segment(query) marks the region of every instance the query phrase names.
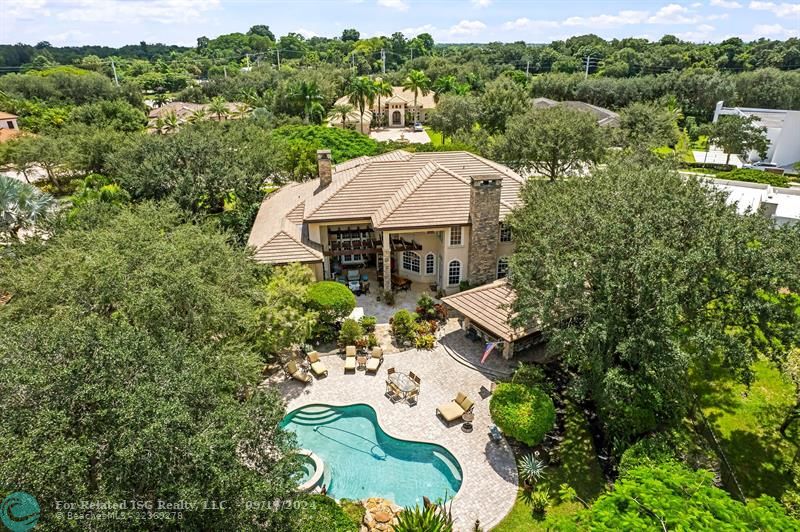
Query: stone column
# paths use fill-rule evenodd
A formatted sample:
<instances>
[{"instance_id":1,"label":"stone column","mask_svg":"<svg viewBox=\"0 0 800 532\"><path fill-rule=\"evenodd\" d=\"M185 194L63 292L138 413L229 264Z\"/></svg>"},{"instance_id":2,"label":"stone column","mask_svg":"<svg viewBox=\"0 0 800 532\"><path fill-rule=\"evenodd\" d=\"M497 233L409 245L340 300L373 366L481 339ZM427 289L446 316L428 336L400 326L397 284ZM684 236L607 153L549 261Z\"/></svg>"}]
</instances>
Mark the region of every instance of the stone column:
<instances>
[{"instance_id":1,"label":"stone column","mask_svg":"<svg viewBox=\"0 0 800 532\"><path fill-rule=\"evenodd\" d=\"M387 231L383 231L382 235L383 241L382 247L383 261L383 291L391 291L392 286L391 283L391 260L392 256L391 249L391 242L390 233Z\"/></svg>"},{"instance_id":2,"label":"stone column","mask_svg":"<svg viewBox=\"0 0 800 532\"><path fill-rule=\"evenodd\" d=\"M476 176L471 178L470 209L470 219L471 223L469 249L468 281L473 285L481 285L495 280L496 276L497 247L499 241L500 223L499 218L501 195L501 180L495 176L481 177Z\"/></svg>"}]
</instances>

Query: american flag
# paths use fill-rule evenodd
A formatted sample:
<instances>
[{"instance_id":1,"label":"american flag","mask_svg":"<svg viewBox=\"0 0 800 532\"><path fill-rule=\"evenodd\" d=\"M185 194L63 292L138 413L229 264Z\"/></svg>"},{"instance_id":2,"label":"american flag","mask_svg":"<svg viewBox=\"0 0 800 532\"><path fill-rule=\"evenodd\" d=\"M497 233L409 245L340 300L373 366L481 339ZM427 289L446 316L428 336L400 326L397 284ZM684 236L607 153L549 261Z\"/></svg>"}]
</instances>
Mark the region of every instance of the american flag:
<instances>
[{"instance_id":1,"label":"american flag","mask_svg":"<svg viewBox=\"0 0 800 532\"><path fill-rule=\"evenodd\" d=\"M481 360L481 364L483 364L488 357L490 353L494 350L498 343L496 342L491 342L487 343Z\"/></svg>"}]
</instances>

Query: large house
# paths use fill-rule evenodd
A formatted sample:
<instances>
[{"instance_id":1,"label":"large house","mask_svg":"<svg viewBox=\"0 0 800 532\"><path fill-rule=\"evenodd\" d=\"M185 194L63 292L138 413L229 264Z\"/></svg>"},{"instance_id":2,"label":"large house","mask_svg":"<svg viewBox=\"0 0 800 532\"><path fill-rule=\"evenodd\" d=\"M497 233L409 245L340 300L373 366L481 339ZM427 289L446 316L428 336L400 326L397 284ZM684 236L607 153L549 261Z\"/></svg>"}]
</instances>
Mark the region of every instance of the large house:
<instances>
[{"instance_id":1,"label":"large house","mask_svg":"<svg viewBox=\"0 0 800 532\"><path fill-rule=\"evenodd\" d=\"M739 107L725 107L723 101L719 101L716 105L713 119L715 123L720 116L729 115L752 117L757 118L756 125L766 127L766 133L769 144L764 161L780 167L789 167L795 163L800 162L800 111ZM755 162L761 158L758 153L748 153L748 159Z\"/></svg>"},{"instance_id":2,"label":"large house","mask_svg":"<svg viewBox=\"0 0 800 532\"><path fill-rule=\"evenodd\" d=\"M20 132L17 120L19 119L16 115L9 113L0 111L0 142L4 142L18 135Z\"/></svg>"},{"instance_id":3,"label":"large house","mask_svg":"<svg viewBox=\"0 0 800 532\"><path fill-rule=\"evenodd\" d=\"M359 110L355 109L347 118L345 122L345 127L355 129L368 135L372 123L378 123L390 127L402 127L413 124L418 115L420 122L425 123L431 110L436 108L435 93L431 90L427 94L417 93L416 108L414 92L407 90L400 86L395 86L392 91L392 95L380 98L380 110L378 106L378 98L376 97L371 108L365 110L362 123ZM335 105L351 103L348 96L343 96L336 101ZM341 127L341 119L330 119L330 126ZM383 117L378 120L381 113Z\"/></svg>"},{"instance_id":4,"label":"large house","mask_svg":"<svg viewBox=\"0 0 800 532\"><path fill-rule=\"evenodd\" d=\"M319 178L303 183L290 183L264 199L247 243L255 249L255 260L271 264L304 263L313 270L317 279L334 279L342 270L358 267L376 268L376 274L384 289L391 290L393 276L430 285L449 293L456 291L465 279L475 286L505 277L513 247L511 231L503 222L519 201L523 178L505 166L467 152L411 153L399 150L372 157L362 157L333 166L327 149L318 151Z\"/></svg>"},{"instance_id":5,"label":"large house","mask_svg":"<svg viewBox=\"0 0 800 532\"><path fill-rule=\"evenodd\" d=\"M596 117L598 125L602 127L615 127L619 126L619 115L611 110L584 102L578 101L558 101L542 97L538 97L533 99L533 106L536 108L548 108L560 105L591 113Z\"/></svg>"}]
</instances>

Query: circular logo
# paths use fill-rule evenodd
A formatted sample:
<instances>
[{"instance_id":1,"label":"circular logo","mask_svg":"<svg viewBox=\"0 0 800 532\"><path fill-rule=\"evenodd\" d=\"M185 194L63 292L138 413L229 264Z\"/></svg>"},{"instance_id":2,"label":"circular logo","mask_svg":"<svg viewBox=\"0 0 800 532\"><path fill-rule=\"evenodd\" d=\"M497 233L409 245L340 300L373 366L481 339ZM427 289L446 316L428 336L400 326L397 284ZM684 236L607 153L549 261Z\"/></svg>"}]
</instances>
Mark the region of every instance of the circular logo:
<instances>
[{"instance_id":1,"label":"circular logo","mask_svg":"<svg viewBox=\"0 0 800 532\"><path fill-rule=\"evenodd\" d=\"M40 507L34 496L24 492L14 492L7 496L0 505L0 520L7 528L13 532L25 532L32 529L37 523L40 516Z\"/></svg>"}]
</instances>

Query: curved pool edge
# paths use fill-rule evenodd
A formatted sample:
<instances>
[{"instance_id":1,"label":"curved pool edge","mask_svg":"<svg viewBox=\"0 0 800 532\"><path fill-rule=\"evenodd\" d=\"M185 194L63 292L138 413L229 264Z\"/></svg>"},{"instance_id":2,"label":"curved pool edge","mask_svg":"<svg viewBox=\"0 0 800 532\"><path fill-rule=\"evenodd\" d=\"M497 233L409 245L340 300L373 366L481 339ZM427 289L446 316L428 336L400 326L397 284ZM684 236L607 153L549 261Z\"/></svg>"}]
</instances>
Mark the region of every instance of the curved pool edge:
<instances>
[{"instance_id":1,"label":"curved pool edge","mask_svg":"<svg viewBox=\"0 0 800 532\"><path fill-rule=\"evenodd\" d=\"M324 463L321 458L312 451L307 449L299 449L298 454L311 458L314 463L315 471L309 480L297 487L297 491L306 492L313 490L319 483L324 473Z\"/></svg>"},{"instance_id":2,"label":"curved pool edge","mask_svg":"<svg viewBox=\"0 0 800 532\"><path fill-rule=\"evenodd\" d=\"M281 420L280 424L293 413L302 409L310 407L335 407L363 406L367 407L373 412L381 430L387 435L402 442L426 444L444 449L453 459L461 475L461 481L459 488L449 500L451 501L455 500L464 484L465 472L460 460L449 448L442 444L434 441L423 439L411 439L399 437L391 433L385 428L385 424L381 422L380 414L377 409L368 403L361 402L345 403L339 403L335 404L331 403L313 402L309 402L296 407L285 414Z\"/></svg>"}]
</instances>

